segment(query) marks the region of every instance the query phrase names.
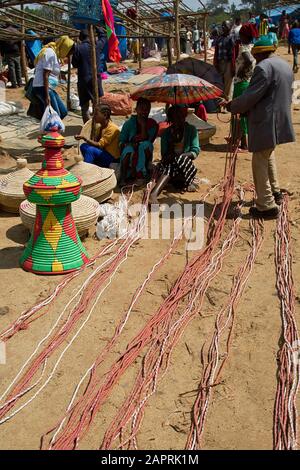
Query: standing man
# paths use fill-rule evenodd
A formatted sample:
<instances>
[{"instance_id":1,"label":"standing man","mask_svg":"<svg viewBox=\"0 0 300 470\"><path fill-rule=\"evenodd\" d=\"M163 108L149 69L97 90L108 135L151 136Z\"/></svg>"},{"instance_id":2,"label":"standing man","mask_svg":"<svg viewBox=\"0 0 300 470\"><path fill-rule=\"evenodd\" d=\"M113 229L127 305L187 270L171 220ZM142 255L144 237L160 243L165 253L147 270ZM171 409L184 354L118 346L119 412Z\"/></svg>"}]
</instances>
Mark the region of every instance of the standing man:
<instances>
[{"instance_id":1,"label":"standing man","mask_svg":"<svg viewBox=\"0 0 300 470\"><path fill-rule=\"evenodd\" d=\"M222 25L222 34L216 41L214 61L214 64L217 70L223 78L224 88L224 92L226 99L230 99L232 95L232 87L233 79L235 72L236 46L233 38L230 34L231 26L229 21L224 21Z\"/></svg>"},{"instance_id":2,"label":"standing man","mask_svg":"<svg viewBox=\"0 0 300 470\"><path fill-rule=\"evenodd\" d=\"M294 73L297 73L299 69L298 60L298 54L300 50L300 25L298 21L295 21L293 24L291 31L290 29L288 40L289 44L292 48L294 58L293 63L293 69Z\"/></svg>"},{"instance_id":3,"label":"standing man","mask_svg":"<svg viewBox=\"0 0 300 470\"><path fill-rule=\"evenodd\" d=\"M295 138L292 122L291 112L293 75L290 67L287 62L275 55L275 46L268 37L262 37L255 44L252 51L257 63L254 73L249 86L243 95L228 103L227 108L234 114L247 114L249 126L249 150L253 152L252 166L254 182L257 196L256 206L249 210L251 217L269 219L277 218L279 212L277 207L282 201L282 195L277 177L275 157L275 149L278 144L293 142Z\"/></svg>"},{"instance_id":4,"label":"standing man","mask_svg":"<svg viewBox=\"0 0 300 470\"><path fill-rule=\"evenodd\" d=\"M193 31L193 45L194 53L197 54L200 52L200 33L197 24L196 24Z\"/></svg>"},{"instance_id":5,"label":"standing man","mask_svg":"<svg viewBox=\"0 0 300 470\"><path fill-rule=\"evenodd\" d=\"M9 79L12 88L22 87L22 73L21 68L20 45L20 41L13 39L10 40L0 41L0 53L5 60L8 66L9 72ZM4 31L10 36L14 36L19 33L18 30L13 27L8 25Z\"/></svg>"},{"instance_id":6,"label":"standing man","mask_svg":"<svg viewBox=\"0 0 300 470\"><path fill-rule=\"evenodd\" d=\"M79 38L81 42L76 45L72 60L72 66L78 69L78 92L82 114L83 123L86 123L90 118L89 107L90 103L93 99L93 80L91 54L91 46L88 31L86 30L81 30ZM96 42L97 77L99 97L103 96L103 92L101 75L103 66L102 61L103 60L102 55L105 44L107 39L104 37Z\"/></svg>"}]
</instances>

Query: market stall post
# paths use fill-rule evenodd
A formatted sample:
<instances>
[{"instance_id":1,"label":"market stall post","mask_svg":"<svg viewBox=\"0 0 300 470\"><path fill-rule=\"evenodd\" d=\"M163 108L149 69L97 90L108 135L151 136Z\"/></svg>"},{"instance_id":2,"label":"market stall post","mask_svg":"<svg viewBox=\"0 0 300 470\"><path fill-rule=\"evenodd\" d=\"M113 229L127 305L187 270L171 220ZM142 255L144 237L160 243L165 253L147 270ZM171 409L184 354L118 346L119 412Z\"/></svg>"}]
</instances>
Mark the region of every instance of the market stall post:
<instances>
[{"instance_id":1,"label":"market stall post","mask_svg":"<svg viewBox=\"0 0 300 470\"><path fill-rule=\"evenodd\" d=\"M204 46L204 59L206 63L207 61L207 14L205 13L203 18L203 22Z\"/></svg>"},{"instance_id":2,"label":"market stall post","mask_svg":"<svg viewBox=\"0 0 300 470\"><path fill-rule=\"evenodd\" d=\"M22 74L25 79L25 82L28 83L27 61L26 58L25 41L26 40L22 39L21 44L21 60ZM25 32L25 24L24 9L24 5L21 5L22 16L23 20L22 18L21 32L24 38Z\"/></svg>"},{"instance_id":3,"label":"market stall post","mask_svg":"<svg viewBox=\"0 0 300 470\"><path fill-rule=\"evenodd\" d=\"M92 67L93 89L93 111L99 100L98 81L97 70L96 47L94 30L94 26L91 24L89 24L89 36L91 48L91 59ZM94 120L94 112L93 114L92 128L91 135L91 140L95 139L96 124Z\"/></svg>"},{"instance_id":4,"label":"market stall post","mask_svg":"<svg viewBox=\"0 0 300 470\"><path fill-rule=\"evenodd\" d=\"M141 70L142 66L142 40L140 36L140 28L139 25L137 31L139 35L138 44L138 62L139 70ZM139 22L139 4L138 0L135 0L136 18L137 22Z\"/></svg>"},{"instance_id":5,"label":"market stall post","mask_svg":"<svg viewBox=\"0 0 300 470\"><path fill-rule=\"evenodd\" d=\"M176 58L178 62L180 59L181 52L180 45L180 32L179 13L179 0L174 0L174 9L175 29L175 38Z\"/></svg>"},{"instance_id":6,"label":"market stall post","mask_svg":"<svg viewBox=\"0 0 300 470\"><path fill-rule=\"evenodd\" d=\"M67 107L68 111L70 111L72 107L71 106L71 57L68 57L68 68L67 85Z\"/></svg>"}]
</instances>

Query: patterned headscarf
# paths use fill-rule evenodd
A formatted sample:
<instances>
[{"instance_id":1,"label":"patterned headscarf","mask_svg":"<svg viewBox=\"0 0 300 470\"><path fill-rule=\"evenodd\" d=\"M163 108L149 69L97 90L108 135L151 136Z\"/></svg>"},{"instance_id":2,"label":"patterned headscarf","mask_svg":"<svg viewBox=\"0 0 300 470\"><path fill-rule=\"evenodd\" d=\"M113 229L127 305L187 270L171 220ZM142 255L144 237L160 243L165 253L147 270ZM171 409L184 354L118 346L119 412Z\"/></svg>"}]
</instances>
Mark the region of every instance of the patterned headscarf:
<instances>
[{"instance_id":1,"label":"patterned headscarf","mask_svg":"<svg viewBox=\"0 0 300 470\"><path fill-rule=\"evenodd\" d=\"M55 42L51 42L44 46L38 55L35 60L35 66L41 58L45 55L47 49L49 48L53 49L57 56L59 60L66 58L72 48L74 44L74 42L70 37L66 36L62 36Z\"/></svg>"}]
</instances>

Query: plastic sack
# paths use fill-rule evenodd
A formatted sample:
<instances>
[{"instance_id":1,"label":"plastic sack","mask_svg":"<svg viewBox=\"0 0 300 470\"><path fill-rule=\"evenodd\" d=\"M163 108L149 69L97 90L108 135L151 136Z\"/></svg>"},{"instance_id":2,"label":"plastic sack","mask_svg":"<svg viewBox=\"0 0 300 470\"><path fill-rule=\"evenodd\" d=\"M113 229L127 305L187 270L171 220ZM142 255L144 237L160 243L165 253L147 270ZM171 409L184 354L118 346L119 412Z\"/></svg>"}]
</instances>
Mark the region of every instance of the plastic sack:
<instances>
[{"instance_id":1,"label":"plastic sack","mask_svg":"<svg viewBox=\"0 0 300 470\"><path fill-rule=\"evenodd\" d=\"M103 218L97 224L96 231L96 235L99 240L106 239L106 238L110 239L121 238L127 235L128 229L128 202L125 196L123 194L115 205L112 205L108 203L100 205L99 212L99 216Z\"/></svg>"},{"instance_id":2,"label":"plastic sack","mask_svg":"<svg viewBox=\"0 0 300 470\"><path fill-rule=\"evenodd\" d=\"M120 116L127 116L132 114L133 102L128 93L106 93L100 100L101 104L106 104L111 108L112 114Z\"/></svg>"},{"instance_id":3,"label":"plastic sack","mask_svg":"<svg viewBox=\"0 0 300 470\"><path fill-rule=\"evenodd\" d=\"M53 130L63 132L65 131L65 126L57 112L50 106L47 106L41 121L40 126L40 130L46 132L50 132L48 131Z\"/></svg>"}]
</instances>

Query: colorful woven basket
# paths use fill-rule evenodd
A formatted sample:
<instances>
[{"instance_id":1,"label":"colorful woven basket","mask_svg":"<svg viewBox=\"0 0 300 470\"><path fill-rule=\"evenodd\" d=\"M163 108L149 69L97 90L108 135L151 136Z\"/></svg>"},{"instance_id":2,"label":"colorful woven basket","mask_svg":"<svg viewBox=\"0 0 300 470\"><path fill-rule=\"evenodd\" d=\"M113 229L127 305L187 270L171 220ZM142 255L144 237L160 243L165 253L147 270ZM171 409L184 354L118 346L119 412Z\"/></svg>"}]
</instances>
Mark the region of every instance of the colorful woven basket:
<instances>
[{"instance_id":1,"label":"colorful woven basket","mask_svg":"<svg viewBox=\"0 0 300 470\"><path fill-rule=\"evenodd\" d=\"M72 203L72 213L74 220L76 228L80 237L85 236L88 232L90 228L96 224L99 214L99 203L93 199L89 197L85 196L81 196L78 200ZM36 214L36 205L26 200L21 203L19 210L20 215L23 225L31 232L33 231Z\"/></svg>"},{"instance_id":2,"label":"colorful woven basket","mask_svg":"<svg viewBox=\"0 0 300 470\"><path fill-rule=\"evenodd\" d=\"M81 192L81 181L65 169L61 153L61 149L64 144L64 138L54 130L41 136L39 140L45 148L45 159L42 164L42 168L25 183L23 189L28 201L36 205L36 216L32 235L20 261L21 265L25 270L41 274L64 274L78 269L88 262L88 257L78 235L72 215L71 204L79 199Z\"/></svg>"}]
</instances>

